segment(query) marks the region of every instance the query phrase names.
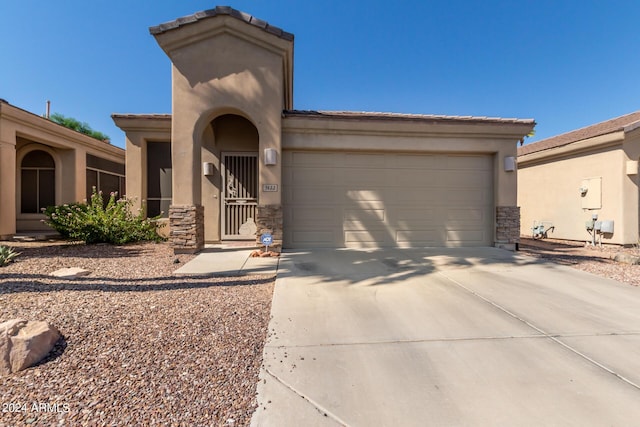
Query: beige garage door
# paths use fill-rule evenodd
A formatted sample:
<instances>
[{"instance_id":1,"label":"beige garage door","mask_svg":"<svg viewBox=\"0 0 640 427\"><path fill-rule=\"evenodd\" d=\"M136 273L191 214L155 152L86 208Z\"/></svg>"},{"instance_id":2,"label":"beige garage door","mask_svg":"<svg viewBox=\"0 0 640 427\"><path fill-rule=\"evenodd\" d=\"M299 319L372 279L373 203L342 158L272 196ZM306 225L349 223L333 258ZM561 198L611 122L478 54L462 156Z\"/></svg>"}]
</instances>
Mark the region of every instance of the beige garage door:
<instances>
[{"instance_id":1,"label":"beige garage door","mask_svg":"<svg viewBox=\"0 0 640 427\"><path fill-rule=\"evenodd\" d=\"M331 152L308 152L286 151L283 157L284 246L290 248L319 247L373 247L484 246L493 244L493 158L487 155L432 155Z\"/></svg>"}]
</instances>

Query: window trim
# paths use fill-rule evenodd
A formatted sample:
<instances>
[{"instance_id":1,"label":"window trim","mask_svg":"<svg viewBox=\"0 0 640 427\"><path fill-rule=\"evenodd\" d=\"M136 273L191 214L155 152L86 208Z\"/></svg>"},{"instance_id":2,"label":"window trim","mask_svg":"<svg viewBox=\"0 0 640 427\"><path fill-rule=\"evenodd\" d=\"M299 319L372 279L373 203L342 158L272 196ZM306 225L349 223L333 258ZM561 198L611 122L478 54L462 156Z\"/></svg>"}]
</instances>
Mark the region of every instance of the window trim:
<instances>
[{"instance_id":1,"label":"window trim","mask_svg":"<svg viewBox=\"0 0 640 427\"><path fill-rule=\"evenodd\" d=\"M171 169L171 177L173 177L173 162L172 164L173 147L171 141L153 140L146 141L147 146L145 186L145 197L143 199L143 204L147 217L149 214L148 209L149 201L157 201L161 203L168 201L170 206L173 199L173 182L171 182L171 190L170 188L171 195L168 197L149 197L149 164L150 160L149 151L150 144L166 144L169 148L169 166L160 168L161 169ZM161 218L168 218L170 212L160 211Z\"/></svg>"},{"instance_id":2,"label":"window trim","mask_svg":"<svg viewBox=\"0 0 640 427\"><path fill-rule=\"evenodd\" d=\"M99 169L91 167L86 167L87 172L88 171L92 171L97 172L97 181L96 186L99 192L101 187L100 184L100 174L102 173L114 176L116 176L119 178L125 178L126 180L126 175L120 174L115 173L101 169ZM118 196L121 197L124 195L119 193Z\"/></svg>"},{"instance_id":3,"label":"window trim","mask_svg":"<svg viewBox=\"0 0 640 427\"><path fill-rule=\"evenodd\" d=\"M40 206L40 171L53 171L54 175L54 191L53 195L54 205L57 204L58 183L57 164L56 158L53 153L43 147L35 147L23 153L20 159L20 165L19 169L20 183L19 189L20 189L19 197L15 197L19 200L19 210L17 209L19 215L31 216L36 215L43 215L42 210L44 207ZM36 212L24 212L23 209L22 202L24 190L22 172L26 170L36 171L36 193L35 198L37 210ZM53 168L48 166L44 167L22 166L25 158L34 151L41 151L50 156L54 164Z\"/></svg>"}]
</instances>

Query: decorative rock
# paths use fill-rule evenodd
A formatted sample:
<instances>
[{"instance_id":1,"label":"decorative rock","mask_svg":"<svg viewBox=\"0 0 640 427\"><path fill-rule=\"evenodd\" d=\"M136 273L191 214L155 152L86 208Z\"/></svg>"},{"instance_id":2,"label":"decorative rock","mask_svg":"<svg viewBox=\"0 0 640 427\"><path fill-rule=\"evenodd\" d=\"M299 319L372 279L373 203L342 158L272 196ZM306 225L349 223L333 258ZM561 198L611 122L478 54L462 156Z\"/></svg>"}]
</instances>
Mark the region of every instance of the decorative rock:
<instances>
[{"instance_id":1,"label":"decorative rock","mask_svg":"<svg viewBox=\"0 0 640 427\"><path fill-rule=\"evenodd\" d=\"M89 275L91 271L76 267L72 267L68 268L65 268L57 270L51 273L52 276L63 278L72 279Z\"/></svg>"},{"instance_id":2,"label":"decorative rock","mask_svg":"<svg viewBox=\"0 0 640 427\"><path fill-rule=\"evenodd\" d=\"M60 334L57 329L42 321L28 321L21 319L13 319L0 324L0 375L5 375L23 370L34 365L43 359L51 350L55 344L60 338Z\"/></svg>"},{"instance_id":3,"label":"decorative rock","mask_svg":"<svg viewBox=\"0 0 640 427\"><path fill-rule=\"evenodd\" d=\"M280 257L280 252L270 251L255 250L250 253L249 257L253 258L258 257Z\"/></svg>"},{"instance_id":4,"label":"decorative rock","mask_svg":"<svg viewBox=\"0 0 640 427\"><path fill-rule=\"evenodd\" d=\"M620 252L615 255L613 259L614 259L614 261L626 264L633 265L639 265L640 263L640 257L629 254L628 253Z\"/></svg>"}]
</instances>

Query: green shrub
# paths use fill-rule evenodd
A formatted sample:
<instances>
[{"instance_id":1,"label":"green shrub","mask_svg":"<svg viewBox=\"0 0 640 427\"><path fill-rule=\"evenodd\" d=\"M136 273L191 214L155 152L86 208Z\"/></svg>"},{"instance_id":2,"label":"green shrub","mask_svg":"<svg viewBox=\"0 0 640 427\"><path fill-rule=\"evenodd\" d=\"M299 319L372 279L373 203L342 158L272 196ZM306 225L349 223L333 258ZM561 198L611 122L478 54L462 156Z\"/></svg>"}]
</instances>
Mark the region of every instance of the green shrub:
<instances>
[{"instance_id":1,"label":"green shrub","mask_svg":"<svg viewBox=\"0 0 640 427\"><path fill-rule=\"evenodd\" d=\"M88 205L81 203L74 203L57 206L49 206L42 212L49 218L44 222L64 237L73 237L71 235L72 231L81 228L79 221L82 216L88 212Z\"/></svg>"},{"instance_id":2,"label":"green shrub","mask_svg":"<svg viewBox=\"0 0 640 427\"><path fill-rule=\"evenodd\" d=\"M117 193L111 193L108 201L105 205L101 192L96 192L95 186L90 200L87 204L81 203L68 204L49 207L43 211L47 218L44 222L65 237L81 240L87 243L102 243L121 244L140 241L160 241L165 240L158 233L158 228L162 226L158 221L158 217L152 218L145 218L142 208L137 214L132 214L132 200L124 198L117 199Z\"/></svg>"},{"instance_id":3,"label":"green shrub","mask_svg":"<svg viewBox=\"0 0 640 427\"><path fill-rule=\"evenodd\" d=\"M16 252L11 248L7 246L1 245L0 246L0 267L2 267L10 263L16 257L21 254Z\"/></svg>"}]
</instances>

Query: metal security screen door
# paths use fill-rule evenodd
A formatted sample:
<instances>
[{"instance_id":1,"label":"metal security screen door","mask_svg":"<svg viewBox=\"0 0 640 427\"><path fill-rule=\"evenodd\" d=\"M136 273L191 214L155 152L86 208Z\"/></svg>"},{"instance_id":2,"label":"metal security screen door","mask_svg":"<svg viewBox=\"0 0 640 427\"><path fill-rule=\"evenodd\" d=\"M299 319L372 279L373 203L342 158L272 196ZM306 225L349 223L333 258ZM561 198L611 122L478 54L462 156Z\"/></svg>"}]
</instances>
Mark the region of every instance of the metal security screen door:
<instances>
[{"instance_id":1,"label":"metal security screen door","mask_svg":"<svg viewBox=\"0 0 640 427\"><path fill-rule=\"evenodd\" d=\"M222 224L222 238L230 240L255 240L256 227L255 222L257 208L258 184L258 153L244 153L223 153L222 172L223 183L222 212L221 218Z\"/></svg>"}]
</instances>

